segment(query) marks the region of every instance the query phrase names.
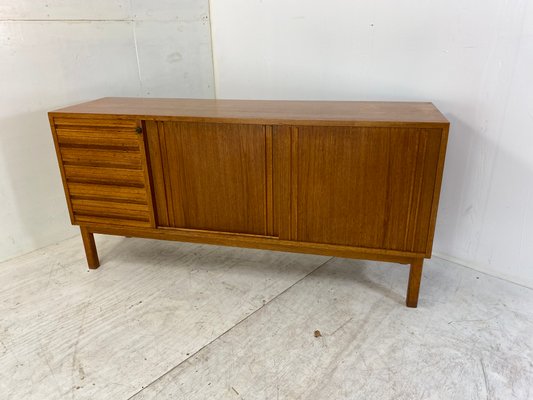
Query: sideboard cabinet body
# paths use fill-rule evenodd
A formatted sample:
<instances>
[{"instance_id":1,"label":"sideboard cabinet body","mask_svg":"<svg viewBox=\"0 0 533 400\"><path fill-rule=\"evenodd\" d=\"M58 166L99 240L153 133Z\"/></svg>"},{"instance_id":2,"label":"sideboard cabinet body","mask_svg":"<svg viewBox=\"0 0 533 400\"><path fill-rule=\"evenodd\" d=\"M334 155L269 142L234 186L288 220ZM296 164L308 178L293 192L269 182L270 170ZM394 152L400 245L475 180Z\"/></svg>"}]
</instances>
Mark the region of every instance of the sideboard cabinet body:
<instances>
[{"instance_id":1,"label":"sideboard cabinet body","mask_svg":"<svg viewBox=\"0 0 533 400\"><path fill-rule=\"evenodd\" d=\"M80 225L90 268L96 268L99 264L92 233L100 233L177 240L390 261L412 264L406 305L416 307L423 259L431 257L431 253L449 124L432 103L297 102L106 98L49 113L72 224Z\"/></svg>"}]
</instances>

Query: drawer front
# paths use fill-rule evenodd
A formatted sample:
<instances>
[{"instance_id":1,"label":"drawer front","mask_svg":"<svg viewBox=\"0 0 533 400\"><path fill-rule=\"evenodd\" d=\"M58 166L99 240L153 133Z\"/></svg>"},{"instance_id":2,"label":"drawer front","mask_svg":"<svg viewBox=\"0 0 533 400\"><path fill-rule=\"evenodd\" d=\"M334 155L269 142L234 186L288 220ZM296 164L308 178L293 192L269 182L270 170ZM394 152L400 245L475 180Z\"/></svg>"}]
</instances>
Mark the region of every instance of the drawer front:
<instances>
[{"instance_id":1,"label":"drawer front","mask_svg":"<svg viewBox=\"0 0 533 400\"><path fill-rule=\"evenodd\" d=\"M140 227L155 227L149 176L145 153L143 132L137 130L142 126L135 120L115 120L84 118L61 118L52 119L52 128L72 221L75 224L98 224Z\"/></svg>"}]
</instances>

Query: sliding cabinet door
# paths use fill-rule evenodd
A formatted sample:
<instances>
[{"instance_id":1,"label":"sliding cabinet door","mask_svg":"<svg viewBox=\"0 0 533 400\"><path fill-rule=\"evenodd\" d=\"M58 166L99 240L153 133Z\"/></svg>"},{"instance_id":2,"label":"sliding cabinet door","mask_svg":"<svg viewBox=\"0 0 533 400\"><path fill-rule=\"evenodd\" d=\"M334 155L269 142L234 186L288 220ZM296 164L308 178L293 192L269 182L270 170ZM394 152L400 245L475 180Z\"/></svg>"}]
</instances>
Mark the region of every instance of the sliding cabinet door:
<instances>
[{"instance_id":1,"label":"sliding cabinet door","mask_svg":"<svg viewBox=\"0 0 533 400\"><path fill-rule=\"evenodd\" d=\"M428 250L428 238L432 232L432 208L436 199L435 188L439 156L444 133L442 129L361 127L279 127L280 134L291 143L290 158L291 168L290 193L286 195L285 220L290 228L279 237L299 241L424 253Z\"/></svg>"},{"instance_id":2,"label":"sliding cabinet door","mask_svg":"<svg viewBox=\"0 0 533 400\"><path fill-rule=\"evenodd\" d=\"M147 122L146 123L151 168L154 187L156 210L158 226L273 236L272 212L272 130L261 125L178 122Z\"/></svg>"}]
</instances>

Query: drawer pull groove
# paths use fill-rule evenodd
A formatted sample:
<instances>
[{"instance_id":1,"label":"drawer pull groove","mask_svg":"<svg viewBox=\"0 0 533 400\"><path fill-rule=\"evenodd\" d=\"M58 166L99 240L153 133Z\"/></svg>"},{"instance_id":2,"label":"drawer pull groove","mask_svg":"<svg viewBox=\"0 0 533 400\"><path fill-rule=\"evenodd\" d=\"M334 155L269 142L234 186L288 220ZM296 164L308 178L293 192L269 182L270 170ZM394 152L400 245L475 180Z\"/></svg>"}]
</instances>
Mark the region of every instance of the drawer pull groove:
<instances>
[{"instance_id":1,"label":"drawer pull groove","mask_svg":"<svg viewBox=\"0 0 533 400\"><path fill-rule=\"evenodd\" d=\"M67 183L82 184L92 184L101 185L126 187L137 188L145 188L144 184L139 184L135 183L125 182L111 178L105 180L100 180L92 178L67 178Z\"/></svg>"},{"instance_id":2,"label":"drawer pull groove","mask_svg":"<svg viewBox=\"0 0 533 400\"><path fill-rule=\"evenodd\" d=\"M130 215L122 214L115 212L89 211L91 210L76 211L75 209L74 214L77 217L81 216L82 217L94 217L111 218L123 220L139 221L148 222L149 220L146 212L144 216L140 215Z\"/></svg>"},{"instance_id":3,"label":"drawer pull groove","mask_svg":"<svg viewBox=\"0 0 533 400\"><path fill-rule=\"evenodd\" d=\"M117 218L108 218L95 216L83 215L75 215L75 219L77 223L88 224L113 225L122 226L145 227L149 227L150 223L147 221L136 220Z\"/></svg>"},{"instance_id":4,"label":"drawer pull groove","mask_svg":"<svg viewBox=\"0 0 533 400\"><path fill-rule=\"evenodd\" d=\"M124 204L147 205L147 201L143 200L129 199L120 199L97 196L83 195L71 195L70 197L73 201L76 200L99 201L103 201Z\"/></svg>"},{"instance_id":5,"label":"drawer pull groove","mask_svg":"<svg viewBox=\"0 0 533 400\"><path fill-rule=\"evenodd\" d=\"M139 147L134 145L110 144L104 144L106 143L98 144L71 143L60 143L60 149L75 149L98 150L105 150L117 152L134 153L139 153Z\"/></svg>"}]
</instances>

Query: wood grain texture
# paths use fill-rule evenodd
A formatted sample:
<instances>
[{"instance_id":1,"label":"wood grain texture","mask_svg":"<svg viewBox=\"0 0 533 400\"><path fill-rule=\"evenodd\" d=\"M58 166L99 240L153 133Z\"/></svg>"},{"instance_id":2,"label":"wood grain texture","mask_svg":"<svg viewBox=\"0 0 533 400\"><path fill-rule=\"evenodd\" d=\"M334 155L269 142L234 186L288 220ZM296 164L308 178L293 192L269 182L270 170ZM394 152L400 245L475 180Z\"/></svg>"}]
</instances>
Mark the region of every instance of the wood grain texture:
<instances>
[{"instance_id":1,"label":"wood grain texture","mask_svg":"<svg viewBox=\"0 0 533 400\"><path fill-rule=\"evenodd\" d=\"M152 184L150 171L149 158L149 153L147 150L147 140L145 134L146 126L141 122L137 122L136 133L137 133L140 155L141 153L141 161L142 173L144 180L144 184L147 206L148 216L150 227L156 227L156 222L155 207L154 194L152 191Z\"/></svg>"},{"instance_id":2,"label":"wood grain texture","mask_svg":"<svg viewBox=\"0 0 533 400\"><path fill-rule=\"evenodd\" d=\"M444 170L445 159L447 147L449 131L449 126L446 126L442 131L440 150L435 179L434 193L433 195L429 229L426 248L426 258L430 258L432 253L433 242L436 224L438 207L439 203L442 181Z\"/></svg>"},{"instance_id":3,"label":"wood grain texture","mask_svg":"<svg viewBox=\"0 0 533 400\"><path fill-rule=\"evenodd\" d=\"M148 219L148 214L145 204L118 202L107 200L100 200L84 199L72 198L72 204L74 209L79 211L83 214L89 215L94 214L92 215L112 216L117 217L124 216L128 216L135 219L136 218ZM86 213L82 212L86 210Z\"/></svg>"},{"instance_id":4,"label":"wood grain texture","mask_svg":"<svg viewBox=\"0 0 533 400\"><path fill-rule=\"evenodd\" d=\"M109 148L117 148L120 150L130 149L134 151L139 149L138 139L132 133L132 129L127 130L105 127L101 127L97 130L81 126L82 127L58 128L56 132L60 145L72 145L80 147L87 146L95 146L102 147L103 143Z\"/></svg>"},{"instance_id":5,"label":"wood grain texture","mask_svg":"<svg viewBox=\"0 0 533 400\"><path fill-rule=\"evenodd\" d=\"M155 227L155 217L153 211L151 187L142 128L138 121L129 119L106 120L98 119L59 117L51 120L52 130L57 151L71 217L73 223L82 225L86 223L108 223L116 225Z\"/></svg>"},{"instance_id":6,"label":"wood grain texture","mask_svg":"<svg viewBox=\"0 0 533 400\"><path fill-rule=\"evenodd\" d=\"M297 145L293 139L293 182L291 186L292 194L292 226L297 225L296 234L299 241L417 252L426 252L427 241L435 182L435 175L441 142L440 130L400 128L299 127Z\"/></svg>"},{"instance_id":7,"label":"wood grain texture","mask_svg":"<svg viewBox=\"0 0 533 400\"><path fill-rule=\"evenodd\" d=\"M291 128L287 126L275 126L273 129L274 177L274 210L276 231L280 239L291 240L291 154L292 150L291 145Z\"/></svg>"},{"instance_id":8,"label":"wood grain texture","mask_svg":"<svg viewBox=\"0 0 533 400\"><path fill-rule=\"evenodd\" d=\"M69 183L69 187L71 198L75 198L98 199L116 201L131 202L139 204L146 204L146 193L144 188L130 187L132 186L104 184L103 185L79 183Z\"/></svg>"},{"instance_id":9,"label":"wood grain texture","mask_svg":"<svg viewBox=\"0 0 533 400\"><path fill-rule=\"evenodd\" d=\"M269 236L275 236L274 217L274 187L273 164L273 137L272 126L265 126L265 161L266 201L265 213L266 235Z\"/></svg>"},{"instance_id":10,"label":"wood grain texture","mask_svg":"<svg viewBox=\"0 0 533 400\"><path fill-rule=\"evenodd\" d=\"M291 240L286 240L260 235L246 234L182 228L152 228L129 226L121 226L117 224L103 224L97 221L92 223L88 221L86 225L91 232L105 234L156 239L181 241L195 243L203 243L228 246L252 248L331 256L372 260L377 260L409 264L415 259L424 257L423 253L408 252L392 250L367 248L319 243L300 242Z\"/></svg>"},{"instance_id":11,"label":"wood grain texture","mask_svg":"<svg viewBox=\"0 0 533 400\"><path fill-rule=\"evenodd\" d=\"M82 226L80 229L81 235L86 256L87 262L89 269L97 269L100 265L98 255L94 238L94 236L87 228Z\"/></svg>"},{"instance_id":12,"label":"wood grain texture","mask_svg":"<svg viewBox=\"0 0 533 400\"><path fill-rule=\"evenodd\" d=\"M114 98L103 98L98 100L60 109L50 113L54 116L72 115L78 118L113 118L127 116L143 120L174 120L204 122L223 122L253 124L325 125L351 125L390 126L407 125L443 127L449 123L431 102L366 102L344 101L289 101L243 100L183 99Z\"/></svg>"},{"instance_id":13,"label":"wood grain texture","mask_svg":"<svg viewBox=\"0 0 533 400\"><path fill-rule=\"evenodd\" d=\"M88 148L82 147L78 148L70 147L61 147L61 159L65 165L73 165L95 167L124 168L129 169L141 169L141 158L139 150L134 151L126 150L112 150L105 148Z\"/></svg>"},{"instance_id":14,"label":"wood grain texture","mask_svg":"<svg viewBox=\"0 0 533 400\"><path fill-rule=\"evenodd\" d=\"M63 185L63 188L70 218L71 224L74 224L74 215L71 202L70 194L64 165L62 161L60 156L61 152L59 143L57 135L57 131L55 121L51 114L49 112L48 118L52 134L52 136L56 153L61 177Z\"/></svg>"},{"instance_id":15,"label":"wood grain texture","mask_svg":"<svg viewBox=\"0 0 533 400\"><path fill-rule=\"evenodd\" d=\"M158 133L160 142L158 151L156 139L149 139L149 146L155 147L150 151L153 171L162 171L167 201L166 207L173 218L169 218L167 226L198 229L268 235L268 185L270 170L267 166L267 143L265 130L262 126L246 125L181 123L163 122L164 136ZM156 186L162 184L160 173L154 174L158 176ZM158 222L162 227L167 220L163 216ZM156 200L156 204L160 204L162 200ZM160 188L157 195L162 196ZM165 214L163 210L157 214ZM152 130L154 125L148 125Z\"/></svg>"},{"instance_id":16,"label":"wood grain texture","mask_svg":"<svg viewBox=\"0 0 533 400\"><path fill-rule=\"evenodd\" d=\"M83 183L106 184L119 185L137 187L143 187L145 183L144 175L139 174L138 170L134 169L93 166L73 165L65 164L64 167L66 177L68 182L77 183Z\"/></svg>"},{"instance_id":17,"label":"wood grain texture","mask_svg":"<svg viewBox=\"0 0 533 400\"><path fill-rule=\"evenodd\" d=\"M97 127L105 129L111 128L115 128L120 130L125 129L135 129L137 126L137 119L126 115L115 115L111 118L105 116L100 119L96 116L84 113L78 116L75 116L67 112L62 115L59 113L50 112L49 116L53 117L54 125L59 129L66 129L71 128L80 129L91 129L91 127Z\"/></svg>"},{"instance_id":18,"label":"wood grain texture","mask_svg":"<svg viewBox=\"0 0 533 400\"><path fill-rule=\"evenodd\" d=\"M299 178L300 167L299 164L300 146L298 141L299 135L299 129L296 127L290 127L290 141L291 145L290 154L290 230L290 239L296 241L299 239L298 230L298 223L299 219L298 210L299 201L298 197L299 193L299 187L306 184L306 182L301 182ZM302 227L307 227L308 221L302 220ZM312 242L320 242L315 240L306 240ZM301 241L306 241L305 239Z\"/></svg>"},{"instance_id":19,"label":"wood grain texture","mask_svg":"<svg viewBox=\"0 0 533 400\"><path fill-rule=\"evenodd\" d=\"M419 293L422 276L423 266L423 258L421 259L417 259L412 262L410 266L408 285L406 299L406 306L412 308L416 308L418 304Z\"/></svg>"},{"instance_id":20,"label":"wood grain texture","mask_svg":"<svg viewBox=\"0 0 533 400\"><path fill-rule=\"evenodd\" d=\"M151 178L153 183L154 210L156 217L156 225L169 227L169 216L167 204L172 204L167 201L167 196L163 166L161 146L161 141L159 131L159 123L152 121L146 121L145 123L147 146L147 152L151 174Z\"/></svg>"}]
</instances>

